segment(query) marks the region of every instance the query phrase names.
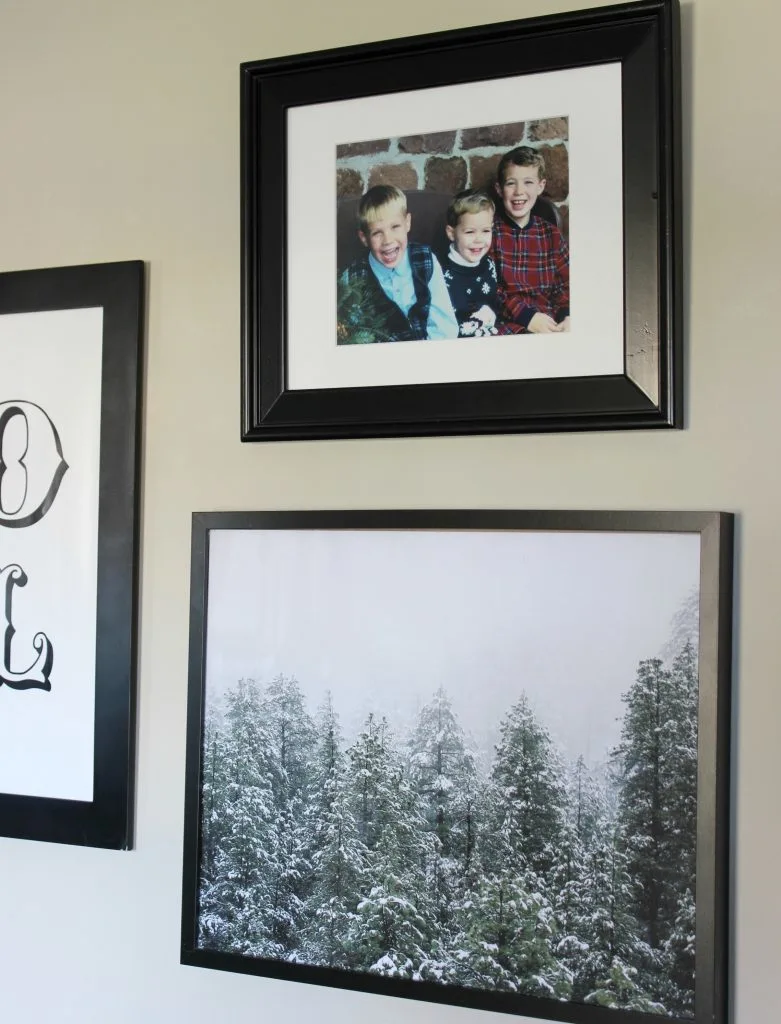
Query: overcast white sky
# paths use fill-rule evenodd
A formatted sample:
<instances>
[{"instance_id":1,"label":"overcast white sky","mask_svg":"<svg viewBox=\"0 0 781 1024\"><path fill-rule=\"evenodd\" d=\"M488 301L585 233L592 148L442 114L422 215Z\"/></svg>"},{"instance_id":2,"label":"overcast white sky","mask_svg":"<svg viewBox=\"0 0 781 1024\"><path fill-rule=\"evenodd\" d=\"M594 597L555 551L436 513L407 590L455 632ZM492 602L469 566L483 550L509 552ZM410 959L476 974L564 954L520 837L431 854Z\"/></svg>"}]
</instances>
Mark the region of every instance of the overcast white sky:
<instances>
[{"instance_id":1,"label":"overcast white sky","mask_svg":"<svg viewBox=\"0 0 781 1024\"><path fill-rule=\"evenodd\" d=\"M446 687L464 727L486 750L494 740L497 722L525 689L540 716L568 755L598 761L618 738L622 695L634 680L638 660L659 654L669 634L671 619L688 594L699 585L699 537L685 534L363 531L210 531L207 655L207 699L217 699L242 676L266 682L280 673L297 678L314 711L329 688L348 737L372 709L386 714L401 728L442 684Z\"/></svg>"}]
</instances>

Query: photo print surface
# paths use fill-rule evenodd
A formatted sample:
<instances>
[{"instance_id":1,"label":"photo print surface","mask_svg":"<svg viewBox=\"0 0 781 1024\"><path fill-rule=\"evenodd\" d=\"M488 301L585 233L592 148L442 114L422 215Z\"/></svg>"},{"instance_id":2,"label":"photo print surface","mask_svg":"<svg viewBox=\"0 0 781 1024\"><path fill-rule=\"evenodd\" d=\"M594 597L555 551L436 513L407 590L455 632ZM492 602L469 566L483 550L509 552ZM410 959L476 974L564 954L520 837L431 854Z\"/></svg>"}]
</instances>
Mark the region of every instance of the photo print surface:
<instances>
[{"instance_id":1,"label":"photo print surface","mask_svg":"<svg viewBox=\"0 0 781 1024\"><path fill-rule=\"evenodd\" d=\"M346 143L336 147L337 244L337 344L365 344L394 341L476 338L533 333L555 334L570 329L568 226L569 222L569 118L557 117Z\"/></svg>"},{"instance_id":2,"label":"photo print surface","mask_svg":"<svg viewBox=\"0 0 781 1024\"><path fill-rule=\"evenodd\" d=\"M292 390L407 384L573 377L618 373L623 369L623 175L620 64L609 64L292 107L286 111L288 382ZM507 164L504 189L496 190L499 161L520 150L523 164ZM447 225L448 207L464 191L484 193L485 201L462 196ZM486 300L476 306L471 276ZM419 339L429 343L378 344Z\"/></svg>"},{"instance_id":3,"label":"photo print surface","mask_svg":"<svg viewBox=\"0 0 781 1024\"><path fill-rule=\"evenodd\" d=\"M560 1020L563 1003L686 1019L694 1017L699 595L700 537L684 533L380 530L214 530L210 534L205 661L197 931L198 949L403 982L541 997Z\"/></svg>"}]
</instances>

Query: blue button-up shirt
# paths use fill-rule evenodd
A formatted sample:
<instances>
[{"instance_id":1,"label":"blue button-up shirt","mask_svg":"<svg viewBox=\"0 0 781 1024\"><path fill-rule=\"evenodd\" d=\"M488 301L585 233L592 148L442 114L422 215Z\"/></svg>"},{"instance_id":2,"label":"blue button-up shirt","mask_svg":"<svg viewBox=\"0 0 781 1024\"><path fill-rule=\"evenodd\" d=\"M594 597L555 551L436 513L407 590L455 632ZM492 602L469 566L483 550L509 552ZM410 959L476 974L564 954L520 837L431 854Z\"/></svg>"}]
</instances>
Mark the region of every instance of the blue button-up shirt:
<instances>
[{"instance_id":1,"label":"blue button-up shirt","mask_svg":"<svg viewBox=\"0 0 781 1024\"><path fill-rule=\"evenodd\" d=\"M434 266L432 276L428 284L431 298L427 323L427 339L458 339L458 325L444 278L442 269L436 258L432 257ZM402 260L396 267L390 268L383 266L370 252L369 264L386 296L400 308L406 316L416 301L416 297L408 251L405 250Z\"/></svg>"}]
</instances>

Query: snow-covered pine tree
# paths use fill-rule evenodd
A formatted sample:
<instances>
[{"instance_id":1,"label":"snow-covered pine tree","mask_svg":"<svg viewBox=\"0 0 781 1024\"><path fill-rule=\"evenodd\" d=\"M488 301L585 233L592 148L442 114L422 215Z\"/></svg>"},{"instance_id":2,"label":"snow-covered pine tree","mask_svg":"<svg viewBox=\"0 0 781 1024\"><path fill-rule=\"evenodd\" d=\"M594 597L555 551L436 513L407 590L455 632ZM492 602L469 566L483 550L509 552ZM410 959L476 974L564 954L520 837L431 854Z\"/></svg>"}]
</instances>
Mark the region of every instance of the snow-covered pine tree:
<instances>
[{"instance_id":1,"label":"snow-covered pine tree","mask_svg":"<svg viewBox=\"0 0 781 1024\"><path fill-rule=\"evenodd\" d=\"M692 644L686 644L675 661L673 671L666 670L659 658L640 662L635 683L624 697L626 708L621 739L614 760L622 781L619 803L619 824L622 843L633 885L631 908L638 923L638 938L650 948L654 961L643 977L642 964L636 964L641 974L632 976L656 1004L668 987L665 976L663 952L673 933L686 891L694 891L694 868L696 825L696 715L697 693L696 658Z\"/></svg>"},{"instance_id":2,"label":"snow-covered pine tree","mask_svg":"<svg viewBox=\"0 0 781 1024\"><path fill-rule=\"evenodd\" d=\"M469 881L475 842L478 778L474 755L467 747L463 732L444 688L440 686L430 702L421 709L416 726L408 744L410 781L418 799L418 806L426 820L429 831L436 839L426 871L429 891L436 905L436 913L441 929L446 929L452 916L453 904L460 900Z\"/></svg>"},{"instance_id":3,"label":"snow-covered pine tree","mask_svg":"<svg viewBox=\"0 0 781 1024\"><path fill-rule=\"evenodd\" d=\"M210 815L220 826L208 848L208 875L204 875L200 908L200 944L208 948L243 953L275 955L279 950L274 943L267 912L271 895L269 884L282 868L281 853L278 843L276 814L267 757L269 742L261 709L259 690L254 681L242 679L226 696L225 736L213 741L205 763L208 776L218 781L209 797L211 804Z\"/></svg>"},{"instance_id":4,"label":"snow-covered pine tree","mask_svg":"<svg viewBox=\"0 0 781 1024\"><path fill-rule=\"evenodd\" d=\"M297 958L301 930L304 924L304 904L311 890L312 867L307 856L310 849L309 820L306 812L311 788L311 774L315 743L315 730L298 682L280 674L268 684L260 705L269 742L268 755L271 785L276 813L276 841L280 855L276 872L269 879L270 902L267 911L274 941L283 956Z\"/></svg>"},{"instance_id":5,"label":"snow-covered pine tree","mask_svg":"<svg viewBox=\"0 0 781 1024\"><path fill-rule=\"evenodd\" d=\"M272 761L272 785L277 806L282 808L295 798L305 799L311 782L311 769L315 745L315 729L299 684L296 679L279 675L268 684L263 695L262 708L273 754Z\"/></svg>"},{"instance_id":6,"label":"snow-covered pine tree","mask_svg":"<svg viewBox=\"0 0 781 1024\"><path fill-rule=\"evenodd\" d=\"M587 998L585 1002L605 1007L648 1013L666 1014L665 1006L646 995L640 978L641 970L618 957L614 957L607 975L600 979L595 990Z\"/></svg>"},{"instance_id":7,"label":"snow-covered pine tree","mask_svg":"<svg viewBox=\"0 0 781 1024\"><path fill-rule=\"evenodd\" d=\"M628 856L628 866L635 888L634 912L650 948L658 949L665 938L664 898L677 865L666 861L666 850L668 839L665 817L665 785L669 781L666 761L669 751L672 723L670 719L672 697L670 676L659 659L650 659L640 663L636 681L624 698L626 706L621 743L616 752L616 760L623 777L619 807L619 815L623 844Z\"/></svg>"},{"instance_id":8,"label":"snow-covered pine tree","mask_svg":"<svg viewBox=\"0 0 781 1024\"><path fill-rule=\"evenodd\" d=\"M577 955L570 960L573 976L572 1000L628 1007L646 999L637 976L637 964L650 965L653 959L650 949L638 938L636 921L631 909L633 898L632 880L628 872L626 855L621 848L614 819L607 813L598 821L585 854L582 873L578 881L575 897L577 908L574 914L574 931L581 945Z\"/></svg>"},{"instance_id":9,"label":"snow-covered pine tree","mask_svg":"<svg viewBox=\"0 0 781 1024\"><path fill-rule=\"evenodd\" d=\"M600 940L599 921L615 922L612 911L613 893L594 878L595 855L609 839L613 826L606 797L605 782L594 777L581 754L566 773L567 806L565 824L551 875L551 889L558 929L554 952L572 976L572 1000L581 1001L590 989L592 969L589 965L593 960Z\"/></svg>"},{"instance_id":10,"label":"snow-covered pine tree","mask_svg":"<svg viewBox=\"0 0 781 1024\"><path fill-rule=\"evenodd\" d=\"M217 861L225 831L224 812L227 779L226 738L225 724L221 715L210 707L205 713L202 755L201 788L201 852L200 875L201 899L215 881Z\"/></svg>"},{"instance_id":11,"label":"snow-covered pine tree","mask_svg":"<svg viewBox=\"0 0 781 1024\"><path fill-rule=\"evenodd\" d=\"M695 971L696 925L696 910L694 896L690 889L683 894L673 928L664 946L663 961L664 976L662 989L664 1002L669 1011L684 1017L694 1017L695 1001L694 983Z\"/></svg>"},{"instance_id":12,"label":"snow-covered pine tree","mask_svg":"<svg viewBox=\"0 0 781 1024\"><path fill-rule=\"evenodd\" d=\"M667 774L664 803L667 822L667 846L679 867L671 882L670 903L665 909L668 919L678 914L685 892L695 892L696 870L697 764L698 758L698 664L696 648L688 641L673 661L671 672L671 686L674 705L669 722L669 749L667 753Z\"/></svg>"},{"instance_id":13,"label":"snow-covered pine tree","mask_svg":"<svg viewBox=\"0 0 781 1024\"><path fill-rule=\"evenodd\" d=\"M671 621L669 637L659 653L659 657L666 663L671 663L687 644L691 645L696 660L698 650L699 632L699 588L695 586L681 603Z\"/></svg>"},{"instance_id":14,"label":"snow-covered pine tree","mask_svg":"<svg viewBox=\"0 0 781 1024\"><path fill-rule=\"evenodd\" d=\"M461 952L454 954L458 964L457 975L462 982L554 998L568 998L571 975L553 954L559 935L552 899L553 874L564 832L566 797L560 761L546 729L538 722L526 695L522 696L502 720L490 785L486 792L485 821L479 836L480 875L461 916Z\"/></svg>"},{"instance_id":15,"label":"snow-covered pine tree","mask_svg":"<svg viewBox=\"0 0 781 1024\"><path fill-rule=\"evenodd\" d=\"M546 880L555 861L565 822L566 796L562 767L547 730L536 718L527 696L523 694L502 721L492 772L494 791L492 830L504 838L506 850L512 854L513 862L528 868Z\"/></svg>"},{"instance_id":16,"label":"snow-covered pine tree","mask_svg":"<svg viewBox=\"0 0 781 1024\"><path fill-rule=\"evenodd\" d=\"M672 664L671 679L676 696L677 712L671 727L669 762L669 780L665 795L665 808L669 834L666 845L678 868L669 885L664 916L673 922L663 942L664 1001L670 1010L684 1016L694 1016L695 949L696 945L695 922L696 864L698 673L696 649L691 642L686 642Z\"/></svg>"},{"instance_id":17,"label":"snow-covered pine tree","mask_svg":"<svg viewBox=\"0 0 781 1024\"><path fill-rule=\"evenodd\" d=\"M463 985L521 993L556 999L569 999L570 975L553 954L552 946L556 933L554 913L541 879L530 869L517 864L513 867L499 867L483 874L462 915L463 930L456 945L451 952L451 978Z\"/></svg>"},{"instance_id":18,"label":"snow-covered pine tree","mask_svg":"<svg viewBox=\"0 0 781 1024\"><path fill-rule=\"evenodd\" d=\"M341 731L329 692L318 712L316 752L312 766L312 787L308 809L310 842L308 857L312 871L312 881L304 915L306 921L301 952L307 962L332 967L355 968L359 965L348 949L345 941L351 925L355 922L367 852L358 835L358 828L350 803L346 757L341 748Z\"/></svg>"},{"instance_id":19,"label":"snow-covered pine tree","mask_svg":"<svg viewBox=\"0 0 781 1024\"><path fill-rule=\"evenodd\" d=\"M369 716L364 728L348 752L352 806L360 837L367 850L361 897L357 906L356 918L349 929L346 944L348 953L363 969L391 976L413 977L435 938L436 922L426 885L424 866L430 855L433 842L418 808L416 798L404 774L402 761L386 720Z\"/></svg>"}]
</instances>

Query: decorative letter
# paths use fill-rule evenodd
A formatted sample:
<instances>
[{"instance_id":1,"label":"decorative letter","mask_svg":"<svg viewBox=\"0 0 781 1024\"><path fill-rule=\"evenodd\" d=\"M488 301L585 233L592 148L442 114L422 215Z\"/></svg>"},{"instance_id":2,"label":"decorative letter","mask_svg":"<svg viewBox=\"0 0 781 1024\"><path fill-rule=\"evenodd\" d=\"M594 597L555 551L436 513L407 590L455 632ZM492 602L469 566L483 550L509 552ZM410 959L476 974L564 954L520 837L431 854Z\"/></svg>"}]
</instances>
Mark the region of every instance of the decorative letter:
<instances>
[{"instance_id":1,"label":"decorative letter","mask_svg":"<svg viewBox=\"0 0 781 1024\"><path fill-rule=\"evenodd\" d=\"M15 528L27 527L41 520L52 505L64 474L68 467L64 459L59 435L52 421L40 406L28 401L8 401L0 404L0 526Z\"/></svg>"},{"instance_id":2,"label":"decorative letter","mask_svg":"<svg viewBox=\"0 0 781 1024\"><path fill-rule=\"evenodd\" d=\"M14 586L24 587L27 583L27 576L19 565L12 564L0 569L0 593L5 592L4 606L6 627L4 641L3 660L0 664L0 686L4 683L14 689L25 689L36 688L49 691L51 687L49 679L53 662L53 647L47 636L41 632L34 634L33 643L37 655L30 667L23 672L14 672L11 667L11 646L15 631L12 621L12 596Z\"/></svg>"}]
</instances>

